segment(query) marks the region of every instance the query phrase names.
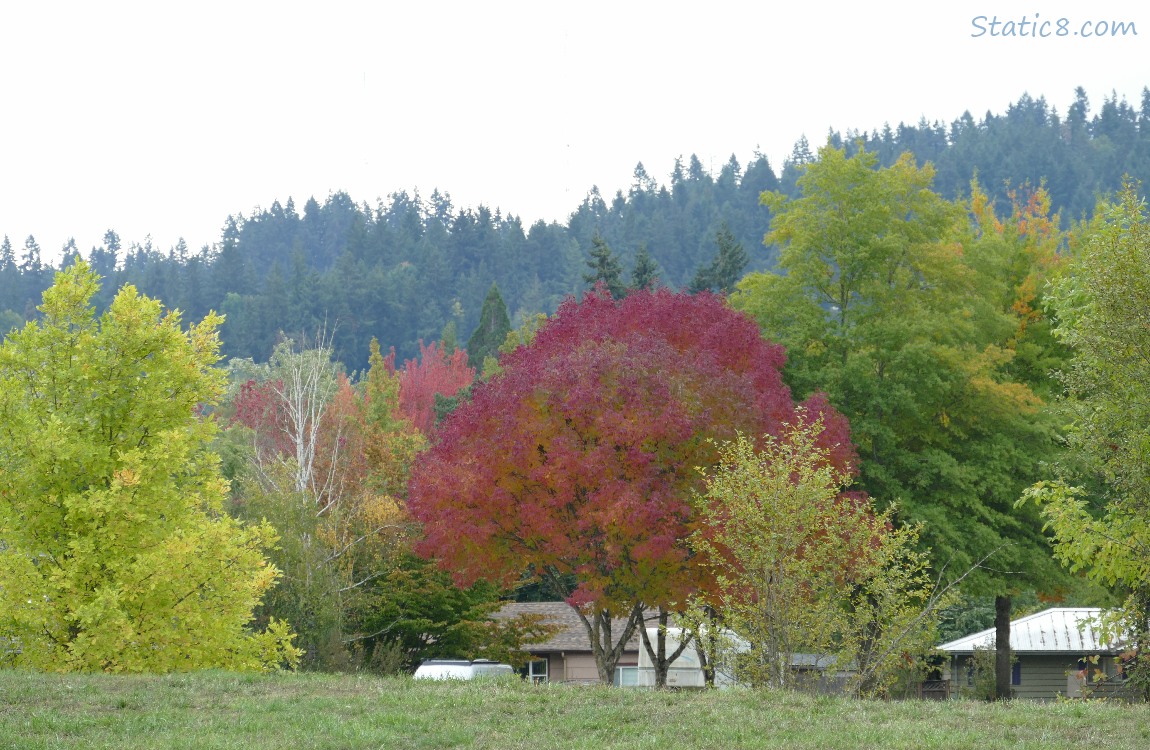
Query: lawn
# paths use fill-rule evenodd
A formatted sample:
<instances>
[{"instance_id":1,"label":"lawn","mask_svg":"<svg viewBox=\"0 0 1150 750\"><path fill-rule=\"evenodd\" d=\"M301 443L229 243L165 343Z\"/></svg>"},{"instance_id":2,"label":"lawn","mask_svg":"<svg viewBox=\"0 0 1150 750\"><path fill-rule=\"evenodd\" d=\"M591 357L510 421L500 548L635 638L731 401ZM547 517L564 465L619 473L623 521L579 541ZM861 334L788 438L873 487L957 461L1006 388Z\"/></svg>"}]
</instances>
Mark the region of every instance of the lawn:
<instances>
[{"instance_id":1,"label":"lawn","mask_svg":"<svg viewBox=\"0 0 1150 750\"><path fill-rule=\"evenodd\" d=\"M982 704L970 702L876 702L750 691L664 692L561 686L530 686L517 680L420 684L408 678L303 674L239 675L223 672L160 676L48 675L0 671L0 748L39 749L233 748L237 750L495 748L671 749L676 748L934 748L984 750L999 748L1138 748L1150 748L1150 707L1093 702Z\"/></svg>"}]
</instances>

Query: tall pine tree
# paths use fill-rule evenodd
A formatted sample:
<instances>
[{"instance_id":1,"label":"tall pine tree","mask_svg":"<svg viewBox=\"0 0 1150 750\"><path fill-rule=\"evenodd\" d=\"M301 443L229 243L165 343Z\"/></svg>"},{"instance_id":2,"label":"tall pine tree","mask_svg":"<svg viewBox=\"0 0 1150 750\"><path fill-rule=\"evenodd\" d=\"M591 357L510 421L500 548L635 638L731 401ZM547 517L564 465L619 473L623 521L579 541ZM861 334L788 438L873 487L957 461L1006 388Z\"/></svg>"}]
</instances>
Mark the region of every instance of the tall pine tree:
<instances>
[{"instance_id":1,"label":"tall pine tree","mask_svg":"<svg viewBox=\"0 0 1150 750\"><path fill-rule=\"evenodd\" d=\"M749 257L742 245L735 237L725 222L716 234L715 240L718 247L717 253L709 265L701 266L697 271L689 287L691 294L706 290L728 293L733 291L749 261Z\"/></svg>"},{"instance_id":2,"label":"tall pine tree","mask_svg":"<svg viewBox=\"0 0 1150 750\"><path fill-rule=\"evenodd\" d=\"M511 326L507 308L496 284L493 284L486 297L481 310L479 324L468 340L467 347L468 362L480 367L487 356L494 357L498 356L498 349L511 330Z\"/></svg>"},{"instance_id":3,"label":"tall pine tree","mask_svg":"<svg viewBox=\"0 0 1150 750\"><path fill-rule=\"evenodd\" d=\"M593 286L602 281L614 299L620 299L626 295L626 287L622 280L622 264L618 257L610 248L597 230L592 239L592 247L587 265L591 268L592 272L583 275L584 281Z\"/></svg>"},{"instance_id":4,"label":"tall pine tree","mask_svg":"<svg viewBox=\"0 0 1150 750\"><path fill-rule=\"evenodd\" d=\"M657 265L649 253L644 242L640 247L636 255L634 265L631 272L631 279L630 290L644 290L651 289L659 285L659 274Z\"/></svg>"}]
</instances>

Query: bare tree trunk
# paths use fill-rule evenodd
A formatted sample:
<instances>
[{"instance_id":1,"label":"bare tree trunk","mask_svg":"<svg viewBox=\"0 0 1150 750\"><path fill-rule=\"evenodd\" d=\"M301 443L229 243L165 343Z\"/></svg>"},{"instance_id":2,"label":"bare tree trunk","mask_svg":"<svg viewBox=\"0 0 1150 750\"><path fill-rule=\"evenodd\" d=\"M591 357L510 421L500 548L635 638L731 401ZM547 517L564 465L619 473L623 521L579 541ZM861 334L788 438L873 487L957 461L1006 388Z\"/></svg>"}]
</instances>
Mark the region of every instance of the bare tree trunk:
<instances>
[{"instance_id":1,"label":"bare tree trunk","mask_svg":"<svg viewBox=\"0 0 1150 750\"><path fill-rule=\"evenodd\" d=\"M664 608L660 606L657 617L658 627L656 638L656 647L652 647L647 631L645 618L641 623L641 641L654 667L656 689L660 689L665 687L670 666L683 652L691 642L691 636L684 631L680 631L681 640L675 651L668 657L666 650L666 633L670 613Z\"/></svg>"},{"instance_id":2,"label":"bare tree trunk","mask_svg":"<svg viewBox=\"0 0 1150 750\"><path fill-rule=\"evenodd\" d=\"M1009 700L1012 696L1011 681L1012 671L1011 667L1010 628L1011 597L999 595L995 599L995 641L996 645L995 666L995 700Z\"/></svg>"},{"instance_id":3,"label":"bare tree trunk","mask_svg":"<svg viewBox=\"0 0 1150 750\"><path fill-rule=\"evenodd\" d=\"M705 688L715 688L715 664L711 657L717 651L716 646L719 637L718 633L719 627L718 619L714 608L706 604L702 609L707 623L699 623L693 638L696 654L703 672Z\"/></svg>"},{"instance_id":4,"label":"bare tree trunk","mask_svg":"<svg viewBox=\"0 0 1150 750\"><path fill-rule=\"evenodd\" d=\"M594 609L590 615L576 607L576 612L586 628L595 661L600 682L605 685L613 685L615 668L625 648L627 643L634 634L636 627L642 623L642 607L637 603L632 610L617 641L613 638L611 612L606 609Z\"/></svg>"},{"instance_id":5,"label":"bare tree trunk","mask_svg":"<svg viewBox=\"0 0 1150 750\"><path fill-rule=\"evenodd\" d=\"M332 360L331 340L322 328L317 334L312 346L301 340L298 353L290 342L282 342L273 352L271 363L274 374L279 376L273 387L287 418L286 428L294 453L294 488L296 492L309 496L321 513L334 502L331 496L336 479L329 471L328 476L317 476L316 467L322 418L328 402L336 392L337 382L336 377L337 369ZM330 448L334 452L329 465L336 466L340 442L338 433Z\"/></svg>"}]
</instances>

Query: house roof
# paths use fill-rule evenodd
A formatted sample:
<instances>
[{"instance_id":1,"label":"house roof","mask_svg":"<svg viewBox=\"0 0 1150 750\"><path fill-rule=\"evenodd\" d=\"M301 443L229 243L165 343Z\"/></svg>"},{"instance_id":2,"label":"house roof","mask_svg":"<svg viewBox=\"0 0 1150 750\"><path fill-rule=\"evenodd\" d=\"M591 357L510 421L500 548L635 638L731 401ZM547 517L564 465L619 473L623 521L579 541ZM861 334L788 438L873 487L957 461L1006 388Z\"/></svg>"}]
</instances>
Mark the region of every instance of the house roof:
<instances>
[{"instance_id":1,"label":"house roof","mask_svg":"<svg viewBox=\"0 0 1150 750\"><path fill-rule=\"evenodd\" d=\"M1011 622L1010 644L1012 651L1023 653L1091 653L1115 651L1118 645L1104 642L1096 619L1103 611L1098 608L1051 608ZM975 648L988 648L993 646L995 639L995 628L990 628L938 646L940 650L952 653L972 653Z\"/></svg>"},{"instance_id":2,"label":"house roof","mask_svg":"<svg viewBox=\"0 0 1150 750\"><path fill-rule=\"evenodd\" d=\"M591 648L586 629L574 608L565 602L543 602L507 603L495 614L495 618L508 618L523 614L533 614L542 615L546 622L557 625L562 629L549 639L540 643L526 644L526 650L534 653L557 652L590 652ZM612 635L617 638L625 626L626 618L612 618ZM640 646L640 636L637 629L624 650L637 651Z\"/></svg>"}]
</instances>

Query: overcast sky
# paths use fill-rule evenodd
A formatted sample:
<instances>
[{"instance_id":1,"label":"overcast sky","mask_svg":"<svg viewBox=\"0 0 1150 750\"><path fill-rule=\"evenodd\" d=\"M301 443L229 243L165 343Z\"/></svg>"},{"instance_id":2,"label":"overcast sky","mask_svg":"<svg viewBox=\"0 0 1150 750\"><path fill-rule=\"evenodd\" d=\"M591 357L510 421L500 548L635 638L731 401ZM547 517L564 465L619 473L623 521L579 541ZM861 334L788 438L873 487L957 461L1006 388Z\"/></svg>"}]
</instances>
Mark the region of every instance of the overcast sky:
<instances>
[{"instance_id":1,"label":"overcast sky","mask_svg":"<svg viewBox=\"0 0 1150 750\"><path fill-rule=\"evenodd\" d=\"M716 172L733 152L743 164L760 150L777 170L801 134L821 145L829 128L868 130L924 118L948 123L963 113L1001 113L1024 92L1043 97L1064 114L1077 85L1086 88L1094 113L1112 91L1139 107L1143 87L1150 84L1150 7L1141 2L1062 2L999 0L942 3L778 3L561 0L518 2L259 2L105 2L4 3L0 8L0 227L18 249L32 233L50 259L71 236L85 253L112 227L128 243L146 239L165 251L182 236L193 249L217 241L225 218L293 197L297 205L341 190L369 205L395 191L449 191L457 208L485 204L525 220L565 220L594 184L607 196L629 185L636 162L665 183L677 156L695 153ZM1099 21L1132 23L1137 34L1085 38L1079 29ZM1013 20L1015 36L991 36L990 23Z\"/></svg>"}]
</instances>

